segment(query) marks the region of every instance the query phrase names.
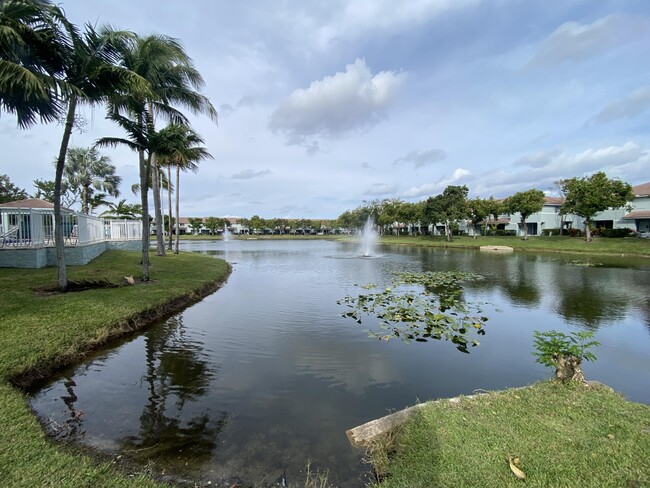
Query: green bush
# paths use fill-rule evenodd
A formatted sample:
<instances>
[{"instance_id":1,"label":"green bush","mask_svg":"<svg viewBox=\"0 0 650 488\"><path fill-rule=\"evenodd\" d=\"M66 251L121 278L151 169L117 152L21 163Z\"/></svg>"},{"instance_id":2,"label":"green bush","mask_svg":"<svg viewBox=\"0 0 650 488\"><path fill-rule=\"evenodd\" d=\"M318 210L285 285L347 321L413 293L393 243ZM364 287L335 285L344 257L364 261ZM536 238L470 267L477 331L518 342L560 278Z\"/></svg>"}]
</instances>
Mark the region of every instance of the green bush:
<instances>
[{"instance_id":1,"label":"green bush","mask_svg":"<svg viewBox=\"0 0 650 488\"><path fill-rule=\"evenodd\" d=\"M600 235L607 238L616 238L631 237L635 235L635 233L632 229L626 228L621 228L617 229L600 229Z\"/></svg>"},{"instance_id":2,"label":"green bush","mask_svg":"<svg viewBox=\"0 0 650 488\"><path fill-rule=\"evenodd\" d=\"M516 232L515 230L511 230L497 229L491 233L491 235L496 236L516 236Z\"/></svg>"},{"instance_id":3,"label":"green bush","mask_svg":"<svg viewBox=\"0 0 650 488\"><path fill-rule=\"evenodd\" d=\"M582 331L566 334L552 330L546 332L534 331L534 344L536 351L532 354L537 358L537 362L549 367L555 367L559 355L574 356L580 360L595 361L597 357L587 349L601 344L599 342L590 340L594 335L593 331Z\"/></svg>"},{"instance_id":4,"label":"green bush","mask_svg":"<svg viewBox=\"0 0 650 488\"><path fill-rule=\"evenodd\" d=\"M572 228L568 228L570 229L567 229L568 235L571 237L583 237L583 233L581 230Z\"/></svg>"},{"instance_id":5,"label":"green bush","mask_svg":"<svg viewBox=\"0 0 650 488\"><path fill-rule=\"evenodd\" d=\"M551 235L556 236L560 235L560 229L558 228L550 228L546 229L543 229L542 231L542 235L547 236Z\"/></svg>"}]
</instances>

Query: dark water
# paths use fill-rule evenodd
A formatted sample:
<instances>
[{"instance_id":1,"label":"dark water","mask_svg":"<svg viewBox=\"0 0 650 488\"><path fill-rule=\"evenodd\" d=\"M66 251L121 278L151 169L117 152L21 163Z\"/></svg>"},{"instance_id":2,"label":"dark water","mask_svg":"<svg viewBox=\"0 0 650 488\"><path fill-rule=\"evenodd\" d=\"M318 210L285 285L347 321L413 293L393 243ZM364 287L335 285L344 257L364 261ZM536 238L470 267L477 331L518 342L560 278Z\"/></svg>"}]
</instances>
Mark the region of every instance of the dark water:
<instances>
[{"instance_id":1,"label":"dark water","mask_svg":"<svg viewBox=\"0 0 650 488\"><path fill-rule=\"evenodd\" d=\"M483 254L479 252L396 247L382 247L380 258L357 258L355 245L324 241L187 242L184 249L208 253L232 262L235 270L222 290L173 317L69 370L33 395L32 406L58 437L153 464L154 470L174 473L217 486L239 480L247 486L269 486L285 473L289 483L301 484L307 461L313 470L330 471L330 481L339 486L364 486L368 472L359 452L350 448L344 430L419 401L471 393L477 389L496 389L524 385L549 376L553 371L535 363L531 355L533 330L594 330L602 346L595 350L598 361L584 365L586 377L607 383L632 400L650 404L650 263L642 260L527 254ZM373 341L355 321L339 317L344 308L335 303L348 293L361 292L353 284L386 284L394 271L468 270L486 275L486 280L469 284L464 293L467 300L487 303L487 333L469 355L459 353L449 342L407 343Z\"/></svg>"}]
</instances>

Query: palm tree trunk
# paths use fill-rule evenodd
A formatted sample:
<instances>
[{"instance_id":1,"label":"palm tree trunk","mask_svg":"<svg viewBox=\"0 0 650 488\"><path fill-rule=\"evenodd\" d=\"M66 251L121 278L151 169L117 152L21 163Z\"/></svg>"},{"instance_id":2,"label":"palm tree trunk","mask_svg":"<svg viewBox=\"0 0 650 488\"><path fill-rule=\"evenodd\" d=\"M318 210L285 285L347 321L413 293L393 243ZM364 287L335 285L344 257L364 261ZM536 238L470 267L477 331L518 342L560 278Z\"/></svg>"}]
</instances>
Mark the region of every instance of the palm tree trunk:
<instances>
[{"instance_id":1,"label":"palm tree trunk","mask_svg":"<svg viewBox=\"0 0 650 488\"><path fill-rule=\"evenodd\" d=\"M71 93L68 105L68 110L62 139L56 166L54 194L54 213L55 235L55 242L58 284L60 291L66 291L68 284L64 242L62 214L61 213L61 201L62 179L68 145L73 127L77 101L77 96Z\"/></svg>"},{"instance_id":2,"label":"palm tree trunk","mask_svg":"<svg viewBox=\"0 0 650 488\"><path fill-rule=\"evenodd\" d=\"M180 166L176 165L176 191L175 202L176 224L175 249L174 253L177 254L179 253L179 233L180 229L179 196L179 190L180 170Z\"/></svg>"},{"instance_id":3,"label":"palm tree trunk","mask_svg":"<svg viewBox=\"0 0 650 488\"><path fill-rule=\"evenodd\" d=\"M159 171L156 154L154 152L151 156L151 176L154 205L154 214L156 229L157 255L160 256L165 256L164 239L163 235L164 229L164 225L162 217L161 204L161 193L159 179Z\"/></svg>"},{"instance_id":4,"label":"palm tree trunk","mask_svg":"<svg viewBox=\"0 0 650 488\"><path fill-rule=\"evenodd\" d=\"M83 185L82 188L82 213L87 214L89 214L89 208L88 201L89 189L87 185Z\"/></svg>"},{"instance_id":5,"label":"palm tree trunk","mask_svg":"<svg viewBox=\"0 0 650 488\"><path fill-rule=\"evenodd\" d=\"M168 197L169 218L168 227L169 238L168 242L168 250L171 251L173 250L172 222L172 217L173 215L172 210L171 181L171 161L169 161L167 166L168 178L167 186Z\"/></svg>"},{"instance_id":6,"label":"palm tree trunk","mask_svg":"<svg viewBox=\"0 0 650 488\"><path fill-rule=\"evenodd\" d=\"M148 206L148 182L149 164L147 160L144 156L144 151L140 150L138 152L139 157L140 175L140 190L142 210L142 222L143 226L142 235L142 281L146 282L150 280L149 271L149 256L150 234L150 230Z\"/></svg>"}]
</instances>

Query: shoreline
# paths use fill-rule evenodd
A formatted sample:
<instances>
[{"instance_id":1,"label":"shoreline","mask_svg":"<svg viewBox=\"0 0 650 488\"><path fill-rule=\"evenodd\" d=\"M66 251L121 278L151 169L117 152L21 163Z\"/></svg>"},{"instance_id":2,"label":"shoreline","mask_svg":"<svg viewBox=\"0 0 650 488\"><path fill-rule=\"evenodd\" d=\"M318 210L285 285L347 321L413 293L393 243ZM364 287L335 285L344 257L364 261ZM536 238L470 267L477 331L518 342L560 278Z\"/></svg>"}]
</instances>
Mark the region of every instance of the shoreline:
<instances>
[{"instance_id":1,"label":"shoreline","mask_svg":"<svg viewBox=\"0 0 650 488\"><path fill-rule=\"evenodd\" d=\"M182 296L172 298L160 306L148 309L124 318L110 327L109 333L104 336L84 342L78 349L67 353L43 360L43 364L38 364L7 379L11 385L24 391L28 391L36 387L57 371L80 361L90 353L110 344L110 343L141 331L152 325L159 320L172 315L189 306L199 302L220 289L227 281L232 271L232 266L226 262L228 269L227 274L220 279L207 282L199 288ZM138 282L135 286L148 286L148 283Z\"/></svg>"}]
</instances>

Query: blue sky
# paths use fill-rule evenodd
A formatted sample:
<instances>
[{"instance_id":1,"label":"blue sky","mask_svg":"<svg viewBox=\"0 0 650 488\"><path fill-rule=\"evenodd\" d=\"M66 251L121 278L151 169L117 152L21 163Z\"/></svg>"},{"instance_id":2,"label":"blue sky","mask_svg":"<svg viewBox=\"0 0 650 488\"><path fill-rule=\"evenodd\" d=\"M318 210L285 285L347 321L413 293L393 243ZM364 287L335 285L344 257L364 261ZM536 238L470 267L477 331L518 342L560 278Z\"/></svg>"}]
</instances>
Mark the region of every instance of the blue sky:
<instances>
[{"instance_id":1,"label":"blue sky","mask_svg":"<svg viewBox=\"0 0 650 488\"><path fill-rule=\"evenodd\" d=\"M204 137L214 160L201 163L199 174L185 174L181 181L181 213L185 216L239 216L331 218L372 198L399 198L415 202L441 192L449 184L467 184L471 196L500 197L531 188L552 191L556 179L585 175L600 170L636 185L650 181L650 3L645 0L429 0L249 1L245 2L192 0L186 2L63 0L61 4L73 22L106 23L144 35L155 32L179 38L206 80L205 93L221 113L218 126L203 117L192 118L193 127ZM0 145L3 149L2 173L8 173L14 183L32 192L34 178L54 179L53 163L63 126L52 124L19 131L11 114L1 113ZM73 134L72 145L87 146L101 136L121 136L120 129L105 119L102 107L80 109L89 122L86 132ZM138 181L136 155L122 149L106 150L123 178L122 196L136 203L129 186Z\"/></svg>"}]
</instances>

